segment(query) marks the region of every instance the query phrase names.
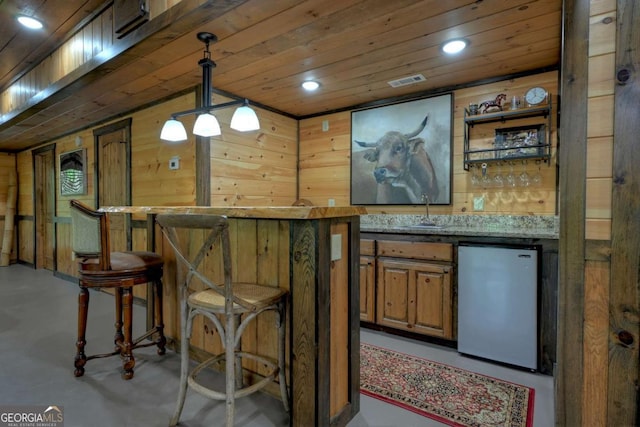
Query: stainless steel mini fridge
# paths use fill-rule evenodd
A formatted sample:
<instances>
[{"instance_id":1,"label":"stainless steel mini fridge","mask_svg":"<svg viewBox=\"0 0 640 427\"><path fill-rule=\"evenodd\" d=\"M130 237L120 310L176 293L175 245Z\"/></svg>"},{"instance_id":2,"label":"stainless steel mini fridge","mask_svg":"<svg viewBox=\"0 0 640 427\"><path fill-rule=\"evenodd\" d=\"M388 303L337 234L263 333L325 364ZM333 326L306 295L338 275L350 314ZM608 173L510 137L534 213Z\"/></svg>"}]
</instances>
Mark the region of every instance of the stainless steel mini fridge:
<instances>
[{"instance_id":1,"label":"stainless steel mini fridge","mask_svg":"<svg viewBox=\"0 0 640 427\"><path fill-rule=\"evenodd\" d=\"M465 244L461 243L458 249L458 352L536 370L538 349L538 250L534 247L524 247Z\"/></svg>"}]
</instances>

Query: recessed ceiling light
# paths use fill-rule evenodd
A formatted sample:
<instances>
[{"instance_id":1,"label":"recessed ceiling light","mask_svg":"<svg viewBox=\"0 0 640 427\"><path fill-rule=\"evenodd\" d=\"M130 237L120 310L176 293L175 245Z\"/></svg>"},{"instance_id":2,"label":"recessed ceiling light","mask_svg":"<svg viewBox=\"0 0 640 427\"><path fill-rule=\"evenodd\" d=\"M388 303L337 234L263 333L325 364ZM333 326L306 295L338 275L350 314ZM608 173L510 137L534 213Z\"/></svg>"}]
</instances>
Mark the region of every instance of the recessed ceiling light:
<instances>
[{"instance_id":1,"label":"recessed ceiling light","mask_svg":"<svg viewBox=\"0 0 640 427\"><path fill-rule=\"evenodd\" d=\"M30 29L39 29L43 28L43 26L42 22L34 18L26 16L18 16L17 20L24 26Z\"/></svg>"},{"instance_id":2,"label":"recessed ceiling light","mask_svg":"<svg viewBox=\"0 0 640 427\"><path fill-rule=\"evenodd\" d=\"M313 91L319 88L320 84L318 82L314 81L306 81L302 83L303 90L304 89L308 91Z\"/></svg>"},{"instance_id":3,"label":"recessed ceiling light","mask_svg":"<svg viewBox=\"0 0 640 427\"><path fill-rule=\"evenodd\" d=\"M466 39L455 39L445 42L442 46L442 51L448 54L456 54L464 50L469 43Z\"/></svg>"}]
</instances>

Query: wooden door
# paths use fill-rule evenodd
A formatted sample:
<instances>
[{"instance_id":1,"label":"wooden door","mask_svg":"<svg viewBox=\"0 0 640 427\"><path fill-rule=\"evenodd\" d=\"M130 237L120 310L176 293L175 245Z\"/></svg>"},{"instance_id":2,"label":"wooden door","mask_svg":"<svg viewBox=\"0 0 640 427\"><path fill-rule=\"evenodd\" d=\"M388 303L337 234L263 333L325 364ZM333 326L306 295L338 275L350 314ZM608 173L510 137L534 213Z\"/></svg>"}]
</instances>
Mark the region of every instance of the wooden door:
<instances>
[{"instance_id":1,"label":"wooden door","mask_svg":"<svg viewBox=\"0 0 640 427\"><path fill-rule=\"evenodd\" d=\"M127 206L131 204L130 175L130 120L126 120L98 129L94 131L95 144L97 156L96 162L97 166L97 207L106 206ZM110 251L125 251L131 249L131 239L130 218L128 214L109 214L110 236ZM137 285L134 289L134 296L141 297L146 295L146 290ZM112 289L106 291L113 294Z\"/></svg>"},{"instance_id":2,"label":"wooden door","mask_svg":"<svg viewBox=\"0 0 640 427\"><path fill-rule=\"evenodd\" d=\"M104 206L127 206L131 204L130 173L130 119L93 131L96 140L98 188L97 193L97 207ZM131 236L130 223L128 215L114 214L110 217L110 242L112 251L123 251L131 249Z\"/></svg>"},{"instance_id":3,"label":"wooden door","mask_svg":"<svg viewBox=\"0 0 640 427\"><path fill-rule=\"evenodd\" d=\"M55 250L55 233L53 220L55 213L55 156L54 145L41 150L35 150L33 155L34 173L34 220L35 236L34 259L35 267L51 270L55 270L55 262L54 258Z\"/></svg>"}]
</instances>

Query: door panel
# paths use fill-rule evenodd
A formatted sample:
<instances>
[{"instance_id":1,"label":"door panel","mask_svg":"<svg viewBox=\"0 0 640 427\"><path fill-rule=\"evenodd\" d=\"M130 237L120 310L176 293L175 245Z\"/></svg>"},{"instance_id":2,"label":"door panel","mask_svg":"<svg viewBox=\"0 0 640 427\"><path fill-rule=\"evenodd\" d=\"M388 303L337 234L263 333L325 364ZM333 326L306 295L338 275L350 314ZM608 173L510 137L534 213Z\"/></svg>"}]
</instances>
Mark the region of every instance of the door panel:
<instances>
[{"instance_id":1,"label":"door panel","mask_svg":"<svg viewBox=\"0 0 640 427\"><path fill-rule=\"evenodd\" d=\"M97 207L106 206L127 206L131 204L130 175L130 120L125 120L94 131L97 160ZM131 231L129 215L121 214L109 214L110 233L109 234L111 251L122 251L131 250ZM146 294L146 286L137 286L133 288L134 296L144 298ZM110 289L106 291L113 293Z\"/></svg>"},{"instance_id":2,"label":"door panel","mask_svg":"<svg viewBox=\"0 0 640 427\"><path fill-rule=\"evenodd\" d=\"M54 259L55 243L55 236L53 219L55 214L55 157L54 146L50 148L34 152L34 186L35 204L34 208L35 218L35 268L42 268L53 271L55 267Z\"/></svg>"},{"instance_id":3,"label":"door panel","mask_svg":"<svg viewBox=\"0 0 640 427\"><path fill-rule=\"evenodd\" d=\"M99 152L100 158L98 206L118 206L129 205L127 183L127 142L124 136L124 129L99 136ZM129 249L128 222L125 215L110 215L110 242L112 251L123 251Z\"/></svg>"}]
</instances>

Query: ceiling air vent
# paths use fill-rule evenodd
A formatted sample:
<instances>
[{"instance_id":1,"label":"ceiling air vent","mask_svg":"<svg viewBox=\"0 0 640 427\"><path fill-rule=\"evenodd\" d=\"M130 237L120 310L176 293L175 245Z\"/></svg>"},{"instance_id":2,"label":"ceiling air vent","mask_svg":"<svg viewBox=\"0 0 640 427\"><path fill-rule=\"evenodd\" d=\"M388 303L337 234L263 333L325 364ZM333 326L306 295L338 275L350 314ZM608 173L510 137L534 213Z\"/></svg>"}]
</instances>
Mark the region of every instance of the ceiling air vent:
<instances>
[{"instance_id":1,"label":"ceiling air vent","mask_svg":"<svg viewBox=\"0 0 640 427\"><path fill-rule=\"evenodd\" d=\"M426 78L421 74L417 74L415 75L409 76L394 80L388 82L389 85L394 88L413 84L420 82L426 81Z\"/></svg>"}]
</instances>

